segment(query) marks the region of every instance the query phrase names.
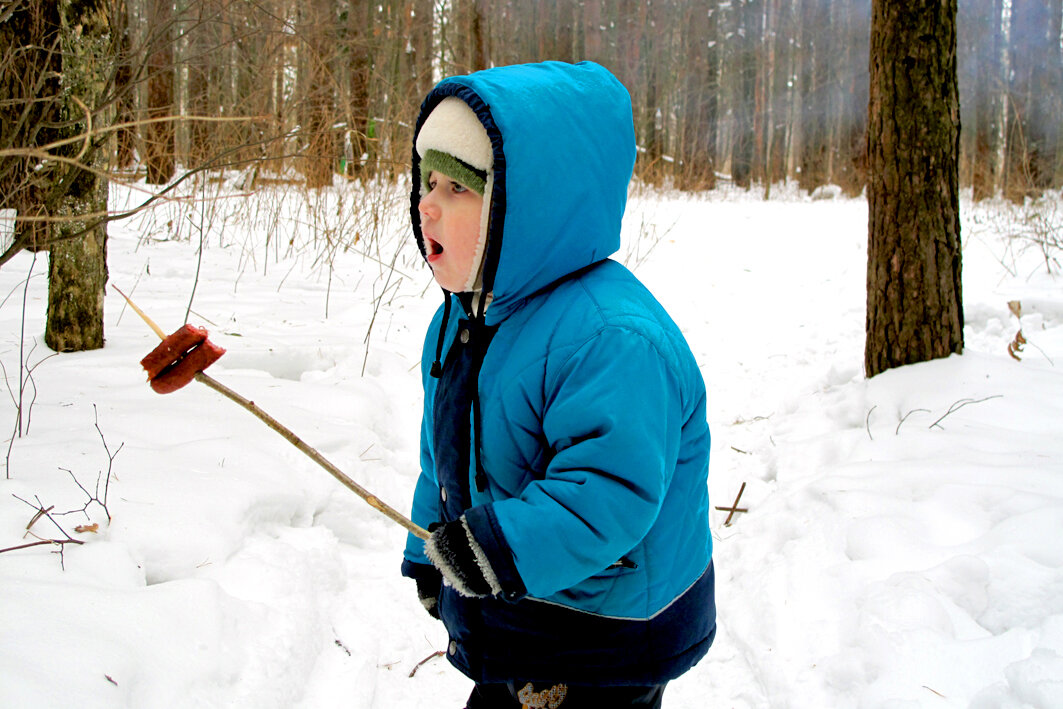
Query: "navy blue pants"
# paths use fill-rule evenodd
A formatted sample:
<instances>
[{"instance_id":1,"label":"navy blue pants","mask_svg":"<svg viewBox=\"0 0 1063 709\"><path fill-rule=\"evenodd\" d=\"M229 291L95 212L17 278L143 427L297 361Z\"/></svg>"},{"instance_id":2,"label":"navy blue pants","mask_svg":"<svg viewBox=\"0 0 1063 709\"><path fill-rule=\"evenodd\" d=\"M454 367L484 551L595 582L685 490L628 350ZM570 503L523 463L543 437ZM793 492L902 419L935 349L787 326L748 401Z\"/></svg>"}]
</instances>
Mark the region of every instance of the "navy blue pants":
<instances>
[{"instance_id":1,"label":"navy blue pants","mask_svg":"<svg viewBox=\"0 0 1063 709\"><path fill-rule=\"evenodd\" d=\"M626 686L591 686L538 683L510 683L476 685L466 705L466 709L569 709L593 709L631 707L646 707L652 709L660 709L663 697L665 684L646 687Z\"/></svg>"}]
</instances>

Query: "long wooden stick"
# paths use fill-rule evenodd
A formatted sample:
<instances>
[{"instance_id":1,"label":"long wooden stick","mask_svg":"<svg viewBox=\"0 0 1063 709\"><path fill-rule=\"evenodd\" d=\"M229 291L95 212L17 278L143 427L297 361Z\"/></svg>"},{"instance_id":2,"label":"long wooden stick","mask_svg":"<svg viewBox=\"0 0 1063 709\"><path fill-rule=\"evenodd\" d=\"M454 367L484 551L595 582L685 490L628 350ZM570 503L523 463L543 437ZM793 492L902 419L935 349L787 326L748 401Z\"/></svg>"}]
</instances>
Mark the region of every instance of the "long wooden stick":
<instances>
[{"instance_id":1,"label":"long wooden stick","mask_svg":"<svg viewBox=\"0 0 1063 709\"><path fill-rule=\"evenodd\" d=\"M421 539L428 539L429 533L396 510L382 501L352 479L289 429L252 402L203 372L195 374L196 381L206 385L250 412L336 478L342 484L363 499L371 506ZM126 296L122 291L112 284L113 289L118 292L149 327L163 340L166 336L160 327Z\"/></svg>"}]
</instances>

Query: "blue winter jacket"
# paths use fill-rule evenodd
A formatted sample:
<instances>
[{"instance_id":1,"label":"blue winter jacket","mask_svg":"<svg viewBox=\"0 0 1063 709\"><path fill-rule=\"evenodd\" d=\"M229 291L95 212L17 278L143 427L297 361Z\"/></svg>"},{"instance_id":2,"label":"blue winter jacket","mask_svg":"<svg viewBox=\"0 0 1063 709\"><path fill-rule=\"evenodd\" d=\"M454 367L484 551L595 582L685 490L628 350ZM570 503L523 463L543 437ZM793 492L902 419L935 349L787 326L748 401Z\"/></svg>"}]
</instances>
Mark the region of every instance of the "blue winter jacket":
<instances>
[{"instance_id":1,"label":"blue winter jacket","mask_svg":"<svg viewBox=\"0 0 1063 709\"><path fill-rule=\"evenodd\" d=\"M630 97L621 83L596 63L546 63L492 69L442 81L425 99L416 129L443 97L459 96L480 116L493 145L494 176L483 288L494 296L482 316L470 316L468 296L458 297L435 315L427 334L422 364L425 399L419 479L411 517L423 527L465 516L504 589L500 596L474 599L443 586L438 607L450 635L449 660L476 682L545 681L579 684L656 684L680 675L703 657L715 635L714 582L708 516L707 473L710 442L703 377L681 332L644 286L623 266L608 258L617 248L635 150ZM422 541L410 535L402 573L413 578L433 578ZM414 150L411 218L423 254L419 217L419 158Z\"/></svg>"}]
</instances>

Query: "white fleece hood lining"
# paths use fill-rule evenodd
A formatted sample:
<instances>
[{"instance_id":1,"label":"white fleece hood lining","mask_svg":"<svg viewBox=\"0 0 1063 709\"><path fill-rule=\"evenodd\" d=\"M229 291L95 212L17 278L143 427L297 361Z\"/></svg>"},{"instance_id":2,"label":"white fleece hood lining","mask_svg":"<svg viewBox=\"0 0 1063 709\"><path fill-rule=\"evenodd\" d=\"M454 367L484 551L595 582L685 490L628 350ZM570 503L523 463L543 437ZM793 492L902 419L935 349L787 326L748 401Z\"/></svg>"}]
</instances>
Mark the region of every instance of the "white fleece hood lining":
<instances>
[{"instance_id":1,"label":"white fleece hood lining","mask_svg":"<svg viewBox=\"0 0 1063 709\"><path fill-rule=\"evenodd\" d=\"M449 95L437 104L423 123L416 140L416 150L422 159L428 150L436 150L447 153L476 168L487 172L479 230L479 235L474 251L471 267L460 292L479 292L482 287L483 264L487 243L487 234L490 217L491 196L493 191L493 149L485 128L473 110L462 99Z\"/></svg>"}]
</instances>

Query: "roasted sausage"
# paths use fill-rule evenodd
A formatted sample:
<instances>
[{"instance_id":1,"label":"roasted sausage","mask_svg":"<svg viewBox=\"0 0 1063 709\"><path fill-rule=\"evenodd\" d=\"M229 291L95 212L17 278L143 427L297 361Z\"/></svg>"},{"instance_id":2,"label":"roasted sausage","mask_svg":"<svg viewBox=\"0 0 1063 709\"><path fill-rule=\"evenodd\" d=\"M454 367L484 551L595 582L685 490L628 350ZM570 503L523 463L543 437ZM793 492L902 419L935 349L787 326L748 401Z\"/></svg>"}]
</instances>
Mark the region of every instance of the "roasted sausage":
<instances>
[{"instance_id":1,"label":"roasted sausage","mask_svg":"<svg viewBox=\"0 0 1063 709\"><path fill-rule=\"evenodd\" d=\"M160 394L172 393L186 385L200 372L207 368L224 354L226 350L205 339L201 343L186 352L175 362L150 379L150 385L153 390Z\"/></svg>"},{"instance_id":2,"label":"roasted sausage","mask_svg":"<svg viewBox=\"0 0 1063 709\"><path fill-rule=\"evenodd\" d=\"M158 376L168 367L175 364L189 351L207 340L208 333L206 329L186 324L182 327L162 340L162 341L154 350L141 360L141 365L147 372L149 381L153 380Z\"/></svg>"}]
</instances>

